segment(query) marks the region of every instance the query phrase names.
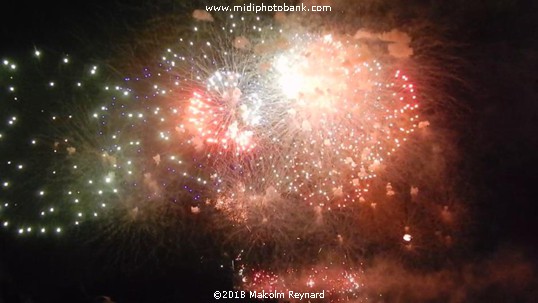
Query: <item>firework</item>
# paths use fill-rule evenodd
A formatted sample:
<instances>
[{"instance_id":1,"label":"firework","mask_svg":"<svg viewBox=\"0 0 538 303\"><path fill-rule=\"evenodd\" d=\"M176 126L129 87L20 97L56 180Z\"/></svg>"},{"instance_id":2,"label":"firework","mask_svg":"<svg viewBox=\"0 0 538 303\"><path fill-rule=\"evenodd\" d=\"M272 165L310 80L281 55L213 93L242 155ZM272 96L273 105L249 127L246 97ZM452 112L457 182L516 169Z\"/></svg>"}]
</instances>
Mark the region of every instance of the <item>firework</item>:
<instances>
[{"instance_id":1,"label":"firework","mask_svg":"<svg viewBox=\"0 0 538 303\"><path fill-rule=\"evenodd\" d=\"M354 209L371 197L370 207L375 208L375 195L369 195L371 183L389 159L419 127L418 112L419 102L414 84L398 67L399 62L382 54L375 56L371 48L353 36L340 33L307 32L282 28L262 22L259 17L247 18L230 15L222 24L196 24L190 36L180 38L177 46L167 50L156 68L145 68L145 78L132 82L131 87L146 86L133 91L149 91L139 96L146 108L162 112L154 122L144 121L145 127L136 133L145 133L154 128L167 143L146 141L146 148L161 157L174 149L185 160L184 165L195 169L203 178L205 192L197 196L199 202L191 203L196 215L209 204L226 216L225 221L245 231L232 233L253 243L291 243L293 239L304 237L306 232L296 232L300 222L322 222L325 210L347 207L352 215L357 213ZM282 220L275 219L285 213L309 215ZM157 184L169 179L165 176L152 175ZM302 204L313 206L310 211L303 211ZM396 236L400 239L402 226L398 226Z\"/></svg>"},{"instance_id":2,"label":"firework","mask_svg":"<svg viewBox=\"0 0 538 303\"><path fill-rule=\"evenodd\" d=\"M285 150L289 179L281 183L313 206L343 207L352 202L357 202L368 190L368 181L376 176L376 170L407 138L417 127L417 113L418 103L413 85L399 70L387 71L381 62L368 58L359 43L351 42L344 36L336 39L331 35L294 35L290 42L291 46L276 57L273 67L277 85L283 95L284 115L277 128L278 140Z\"/></svg>"},{"instance_id":3,"label":"firework","mask_svg":"<svg viewBox=\"0 0 538 303\"><path fill-rule=\"evenodd\" d=\"M44 234L53 232L60 233L69 225L76 225L91 217L97 217L106 211L108 197L117 194L117 189L110 182L113 178L113 173L106 171L99 176L94 174L96 167L95 162L89 165L96 150L77 150L68 134L60 135L60 130L70 124L77 123L77 127L85 126L86 116L79 122L73 122L76 118L71 110L70 101L75 99L89 103L98 90L103 92L101 96L114 96L116 91L105 92L105 87L99 87L100 77L97 65L91 65L80 68L69 56L63 56L58 61L57 56L36 50L31 58L25 58L26 65L22 64L15 69L16 64L6 59L4 64L11 67L11 75L3 81L2 88L9 87L9 95L4 99L7 113L18 113L20 123L13 131L6 134L2 150L2 157L4 188L2 193L4 226L15 229L19 234L36 233ZM84 178L73 177L88 169ZM86 198L93 195L100 197L90 202ZM71 132L76 133L78 128L72 128ZM78 158L85 153L85 159Z\"/></svg>"},{"instance_id":4,"label":"firework","mask_svg":"<svg viewBox=\"0 0 538 303\"><path fill-rule=\"evenodd\" d=\"M323 301L328 302L353 301L360 302L367 299L362 290L364 283L362 278L363 272L359 267L355 268L346 264L345 262L341 263L323 262L323 263L311 266L307 266L299 270L295 269L288 269L278 273L273 272L269 270L259 269L255 270L247 267L242 266L238 271L238 276L244 288L250 292L263 293L286 293L286 299L289 292L310 293L323 293L325 297Z\"/></svg>"},{"instance_id":5,"label":"firework","mask_svg":"<svg viewBox=\"0 0 538 303\"><path fill-rule=\"evenodd\" d=\"M2 189L0 217L4 226L22 234L55 231L60 233L69 227L84 225L99 234L96 238L122 245L166 247L179 251L187 243L220 239L216 245L228 255L240 255L242 265L237 267L240 288L253 291L314 292L325 290L330 301L363 300L363 260L379 253L414 260L422 251L437 252L451 247L455 211L450 194L441 197L436 189L445 185L445 155L440 148L448 143L420 118L424 93L407 73L411 53L409 37L396 30L381 35L362 30L351 34L343 30L297 26L285 18L276 23L257 16L208 16L197 11L195 25L174 39L174 43L159 56L151 57L120 77L95 64L62 76L51 73L37 81L19 85L15 76L19 67L8 59L2 67L2 99L11 102L0 133L2 152ZM60 99L57 104L31 102L25 113L25 88L34 86L47 91L46 101ZM36 128L24 127L16 137L17 126L36 114L44 118ZM16 156L8 143L23 147L24 153ZM379 44L392 43L385 52L379 51ZM29 188L23 180L32 173L33 179ZM71 57L62 57L60 64L71 64ZM194 250L201 254L203 243ZM153 249L141 250L153 255Z\"/></svg>"},{"instance_id":6,"label":"firework","mask_svg":"<svg viewBox=\"0 0 538 303\"><path fill-rule=\"evenodd\" d=\"M86 70L61 70L56 74L49 72L48 77L39 77L32 83L19 82L16 76L8 78L12 83L7 83L14 112L21 112L22 118L12 113L9 125L21 120L27 123L16 135L4 134L3 139L6 147L2 154L5 164L3 207L4 227L13 226L20 234L31 233L46 233L53 230L60 232L68 226L78 225L86 220L110 214L113 218L116 211L131 213L134 219L148 207L155 207L163 202L175 202L187 195L194 201L200 198L197 188L207 182L195 174L191 167L183 165L184 159L177 149L165 148L172 130L165 132L158 128L176 113L175 108L155 106L137 101L142 98L125 85L130 79L117 80L122 86L109 84L96 65ZM43 117L37 120L42 127L30 128L26 117ZM28 84L45 91L45 95L32 95L27 88ZM38 62L48 63L46 54L36 52ZM10 218L23 215L22 221L10 225ZM25 151L19 154L10 154L14 145ZM67 57L60 62L66 65L73 64ZM165 190L169 186L178 189L172 192Z\"/></svg>"},{"instance_id":7,"label":"firework","mask_svg":"<svg viewBox=\"0 0 538 303\"><path fill-rule=\"evenodd\" d=\"M345 35L313 34L285 31L272 26L263 27L254 25L249 31L243 24L246 20L230 16L231 29L223 27L217 43L180 40L188 48L178 52L173 52L164 58L166 71L171 74L184 74L186 68L182 62L188 62L188 75L180 85L187 93L178 97L177 104L185 104L185 115L177 130L191 136L189 140L201 156L210 162L219 181L236 177L238 173L230 171L230 167L244 172L239 175L260 180L275 179L275 184L269 184L285 195L296 196L313 206L342 207L361 198L368 189L370 179L376 177L376 170L407 138L418 126L418 102L414 86L402 72L393 68L384 68L382 62L375 59L367 47ZM200 55L193 57L182 55L198 45L202 51ZM255 167L255 171L248 171L248 166ZM230 182L244 182L232 178Z\"/></svg>"}]
</instances>

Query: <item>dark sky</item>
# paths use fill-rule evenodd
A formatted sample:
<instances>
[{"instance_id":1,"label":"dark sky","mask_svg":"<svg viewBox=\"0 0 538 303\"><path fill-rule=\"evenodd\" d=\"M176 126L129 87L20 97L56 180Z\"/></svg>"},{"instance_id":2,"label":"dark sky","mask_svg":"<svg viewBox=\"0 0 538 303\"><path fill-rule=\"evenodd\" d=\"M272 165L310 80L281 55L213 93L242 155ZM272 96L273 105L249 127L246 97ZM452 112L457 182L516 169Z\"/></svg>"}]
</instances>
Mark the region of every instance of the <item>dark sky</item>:
<instances>
[{"instance_id":1,"label":"dark sky","mask_svg":"<svg viewBox=\"0 0 538 303\"><path fill-rule=\"evenodd\" d=\"M496 0L485 6L482 1L464 1L458 2L469 7L435 4L444 21L456 27L455 36L467 45L461 55L474 65L466 69L464 77L468 78L471 88L458 93L469 108L459 144L462 148L464 173L468 175L469 185L477 191L469 205L475 221L473 234L475 249L486 253L505 246L518 247L532 258L536 258L538 246L538 162L538 9L532 1L504 1ZM112 33L120 33L125 29L120 26L143 20L144 13L131 4L120 5L108 1L100 3L92 1L71 1L64 5L47 1L13 1L2 4L0 16L0 55L30 53L34 45L68 51L86 49L78 44L82 41L98 41L102 38L109 39ZM67 292L80 292L79 288L66 284ZM37 260L45 261L58 256L48 255ZM48 275L55 270L46 265L44 270ZM195 283L181 278L177 283ZM193 281L201 281L204 277L196 277Z\"/></svg>"},{"instance_id":2,"label":"dark sky","mask_svg":"<svg viewBox=\"0 0 538 303\"><path fill-rule=\"evenodd\" d=\"M91 23L92 17L95 17L97 4L91 4L87 2L83 2L75 4L64 4L60 2L40 1L15 1L6 6L2 13L1 33L3 42L2 48L22 50L30 45L35 44L39 45L44 44L68 43L71 35L80 29L87 28Z\"/></svg>"},{"instance_id":3,"label":"dark sky","mask_svg":"<svg viewBox=\"0 0 538 303\"><path fill-rule=\"evenodd\" d=\"M2 11L0 34L4 51L24 53L36 46L56 52L78 52L92 49L92 44L104 42L116 33L116 28L121 28L120 24L131 23L125 22L137 18L130 9L137 9L126 4L120 4L116 1L84 1L80 2L44 1L21 1L8 4L8 9ZM84 54L88 57L92 54Z\"/></svg>"}]
</instances>

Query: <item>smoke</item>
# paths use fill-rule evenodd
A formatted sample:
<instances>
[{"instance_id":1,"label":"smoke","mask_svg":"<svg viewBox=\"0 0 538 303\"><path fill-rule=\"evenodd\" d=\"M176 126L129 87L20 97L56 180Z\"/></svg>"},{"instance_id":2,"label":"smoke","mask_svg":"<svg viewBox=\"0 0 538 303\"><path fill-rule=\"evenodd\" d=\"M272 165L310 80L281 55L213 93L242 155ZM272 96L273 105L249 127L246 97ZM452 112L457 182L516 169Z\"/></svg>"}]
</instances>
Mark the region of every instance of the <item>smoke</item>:
<instances>
[{"instance_id":1,"label":"smoke","mask_svg":"<svg viewBox=\"0 0 538 303\"><path fill-rule=\"evenodd\" d=\"M472 302L491 302L495 301L510 302L535 302L537 298L536 265L524 254L517 250L513 249L501 249L495 253L481 260L471 261L459 265L447 266L436 271L422 272L408 269L394 259L376 258L371 266L365 270L363 280L367 282L362 290L375 298L383 298L378 302L447 302L451 303Z\"/></svg>"}]
</instances>

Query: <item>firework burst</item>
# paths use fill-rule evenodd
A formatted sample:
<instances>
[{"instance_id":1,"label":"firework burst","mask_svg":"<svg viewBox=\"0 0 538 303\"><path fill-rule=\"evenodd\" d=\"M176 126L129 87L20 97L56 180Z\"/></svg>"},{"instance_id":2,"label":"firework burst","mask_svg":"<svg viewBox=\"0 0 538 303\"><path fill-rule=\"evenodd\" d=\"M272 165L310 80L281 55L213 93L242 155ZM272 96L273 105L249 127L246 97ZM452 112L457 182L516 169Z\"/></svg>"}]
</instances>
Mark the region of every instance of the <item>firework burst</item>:
<instances>
[{"instance_id":1,"label":"firework burst","mask_svg":"<svg viewBox=\"0 0 538 303\"><path fill-rule=\"evenodd\" d=\"M396 255L419 254L423 247L447 248L453 220L450 204L435 205L427 202L437 198L435 191L426 189L431 176L442 184L445 175L437 174L443 155L428 142L435 138L427 129L429 122L419 120L423 94L406 72L409 56L408 42L380 53L367 39L396 39L402 32L380 35L364 31L351 35L343 31L291 26L293 22L285 18L275 22L260 17L229 15L223 20L195 11L195 25L157 59L153 58L128 76L99 78L90 89L86 80L71 83L78 76L68 75L68 86L83 89L82 95L71 90L60 91L71 96L71 104L88 99L88 106L75 106L47 107L44 126L52 119L55 125L24 131L23 140L15 143L37 145L43 148L17 157L2 149L2 206L0 213L4 227L13 227L21 234L62 230L97 218L100 236L126 246L132 243L145 244L131 239L153 239L151 243L178 248L179 242L218 238L220 247L229 255L240 255L241 266L237 266L240 287L247 290L312 292L326 290L330 301L363 300L363 259L380 252ZM16 171L34 167L24 162L24 158L47 159L34 170L38 185L27 202L22 203L21 189L25 187ZM7 60L2 69L2 98L19 101L19 89L10 76L17 66ZM14 103L4 128L0 129L0 144L13 138L11 132L18 124L21 107ZM39 83L50 88L61 86L59 81L41 79ZM90 66L88 78L106 72L100 67ZM410 160L426 166L420 174L412 171L417 167ZM170 245L167 235L176 233ZM447 144L442 139L435 144Z\"/></svg>"}]
</instances>

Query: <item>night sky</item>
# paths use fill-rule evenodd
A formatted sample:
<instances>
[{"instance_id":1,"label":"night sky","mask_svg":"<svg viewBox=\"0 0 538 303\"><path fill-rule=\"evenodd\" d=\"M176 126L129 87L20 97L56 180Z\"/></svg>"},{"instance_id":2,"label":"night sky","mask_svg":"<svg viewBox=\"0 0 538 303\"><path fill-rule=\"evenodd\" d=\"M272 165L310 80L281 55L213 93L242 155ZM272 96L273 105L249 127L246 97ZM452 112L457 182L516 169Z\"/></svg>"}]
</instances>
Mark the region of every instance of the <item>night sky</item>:
<instances>
[{"instance_id":1,"label":"night sky","mask_svg":"<svg viewBox=\"0 0 538 303\"><path fill-rule=\"evenodd\" d=\"M461 104L461 119L453 127L460 133L457 142L461 159L459 167L462 190L467 191L470 225L465 258L478 263L505 254L513 256L528 265L532 274L530 280L534 280L538 254L538 201L537 197L538 173L538 5L535 1L497 0L493 1L453 1L449 4L442 1L408 1L424 8L426 18L435 18L437 23L450 29L451 36L460 46L458 55L466 64L457 71L466 85L452 87L452 93ZM165 270L160 269L145 271L144 267L129 274L120 272L103 260L91 261L92 250L69 241L18 239L2 234L0 238L0 302L90 302L99 295L111 296L116 302L209 302L213 289L231 289L230 272L211 269L214 263L201 268L194 266L187 256L175 264L167 264ZM0 21L0 57L7 55L23 56L32 52L34 47L75 54L94 59L106 57L106 50L98 46L114 43L114 37L123 36L171 4L165 2L162 7L151 10L133 0L122 2L74 2L64 5L43 1L30 4L24 1L3 3ZM533 293L526 290L512 292L495 302L530 302L538 300L536 288ZM175 3L175 10L184 6L187 11L196 6ZM489 296L478 296L486 302Z\"/></svg>"}]
</instances>

